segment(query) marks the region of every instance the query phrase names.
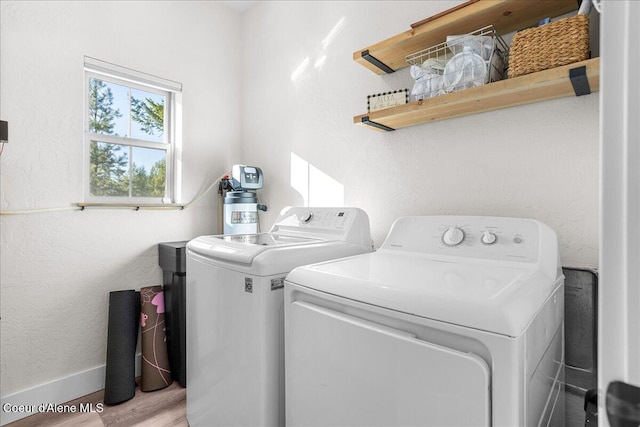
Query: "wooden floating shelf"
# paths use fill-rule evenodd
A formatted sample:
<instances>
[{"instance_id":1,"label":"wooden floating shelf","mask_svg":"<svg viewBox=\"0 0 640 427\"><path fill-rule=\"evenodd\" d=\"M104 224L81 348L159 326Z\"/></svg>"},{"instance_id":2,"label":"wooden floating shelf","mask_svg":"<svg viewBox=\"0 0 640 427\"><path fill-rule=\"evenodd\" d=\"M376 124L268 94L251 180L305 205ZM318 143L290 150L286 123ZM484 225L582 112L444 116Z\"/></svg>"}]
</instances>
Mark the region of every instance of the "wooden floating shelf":
<instances>
[{"instance_id":1,"label":"wooden floating shelf","mask_svg":"<svg viewBox=\"0 0 640 427\"><path fill-rule=\"evenodd\" d=\"M377 130L393 130L410 126L522 105L576 95L570 76L570 71L585 66L587 79L591 92L599 91L600 63L599 57L588 60L493 83L402 105L357 116L353 118L353 123ZM382 129L375 127L376 123L390 129Z\"/></svg>"},{"instance_id":2,"label":"wooden floating shelf","mask_svg":"<svg viewBox=\"0 0 640 427\"><path fill-rule=\"evenodd\" d=\"M377 74L383 75L408 66L406 62L406 56L410 54L443 42L448 35L464 34L493 24L499 34L503 35L536 24L544 18L557 16L577 10L579 5L577 0L471 0L432 17L416 23L412 25L412 29L353 53L354 60Z\"/></svg>"}]
</instances>

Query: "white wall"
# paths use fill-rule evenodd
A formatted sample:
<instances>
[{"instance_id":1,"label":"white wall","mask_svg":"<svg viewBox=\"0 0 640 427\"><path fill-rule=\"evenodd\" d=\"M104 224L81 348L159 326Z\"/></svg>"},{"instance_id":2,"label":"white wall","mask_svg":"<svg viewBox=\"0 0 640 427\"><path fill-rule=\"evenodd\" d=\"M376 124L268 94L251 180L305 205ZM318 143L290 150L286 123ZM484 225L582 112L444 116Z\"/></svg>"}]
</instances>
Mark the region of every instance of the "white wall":
<instances>
[{"instance_id":1,"label":"white wall","mask_svg":"<svg viewBox=\"0 0 640 427\"><path fill-rule=\"evenodd\" d=\"M598 94L569 98L459 118L383 133L352 125L353 116L366 112L366 95L413 87L408 68L387 76L377 76L352 60L352 53L409 29L411 24L460 3L449 1L405 1L297 2L257 2L243 17L244 44L243 161L261 166L265 174L265 186L260 199L271 207L262 222L269 225L283 206L303 203L306 199L299 179L291 185L290 177L292 152L296 171L305 160L322 182L322 172L330 177L331 188L344 187L344 204L361 207L369 213L376 247L381 244L393 221L402 215L461 214L531 217L545 222L558 232L564 266L597 267L598 246ZM309 197L321 203L334 202L312 183ZM331 44L324 50L321 42L341 20L343 25ZM308 55L310 64L293 82L291 75ZM327 55L324 64L317 68L313 64L323 55Z\"/></svg>"},{"instance_id":2,"label":"white wall","mask_svg":"<svg viewBox=\"0 0 640 427\"><path fill-rule=\"evenodd\" d=\"M257 2L243 16L214 2L98 2L16 2L2 0L0 40L0 119L10 121L10 140L1 159L1 210L69 206L82 199L82 57L86 55L184 83L184 201L188 201L236 161L263 167L266 177L260 200L271 208L262 218L263 229L272 222L280 209L287 205L340 203L361 207L369 213L376 246L381 243L394 219L403 215L436 214L479 214L532 217L543 221L558 231L564 265L596 267L598 254L598 94L552 101L381 133L352 125L352 117L366 111L366 95L413 86L407 70L380 77L352 61L352 52L408 29L410 24L459 3L450 1ZM161 277L157 261L157 242L187 239L216 230L215 195L210 195L189 210L168 212L105 210L77 211L1 217L0 302L1 392L2 396L104 364L108 292L160 283ZM310 64L294 82L290 75L308 55ZM321 42L340 21L336 36L325 50ZM317 60L326 54L325 63L314 67ZM142 37L153 31L152 43ZM291 181L292 160L297 179Z\"/></svg>"},{"instance_id":3,"label":"white wall","mask_svg":"<svg viewBox=\"0 0 640 427\"><path fill-rule=\"evenodd\" d=\"M85 55L183 83L184 118L183 201L188 202L228 168L233 159L239 156L241 121L240 99L241 81L239 14L217 3L194 1L89 2L1 1L0 90L0 117L9 122L10 141L1 157L2 211L70 206L82 200L83 82L83 56ZM217 231L215 191L185 211L86 210L1 217L1 392L3 396L105 364L109 292L163 283L156 250L159 242L184 240Z\"/></svg>"}]
</instances>

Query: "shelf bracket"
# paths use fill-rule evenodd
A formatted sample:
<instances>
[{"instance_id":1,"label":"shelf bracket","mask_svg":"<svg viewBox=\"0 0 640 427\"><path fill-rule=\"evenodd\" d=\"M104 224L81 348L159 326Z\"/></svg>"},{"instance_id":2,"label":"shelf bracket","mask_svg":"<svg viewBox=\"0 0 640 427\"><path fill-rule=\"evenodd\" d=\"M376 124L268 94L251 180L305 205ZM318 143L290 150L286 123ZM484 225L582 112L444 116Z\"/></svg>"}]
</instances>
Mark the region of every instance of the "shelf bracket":
<instances>
[{"instance_id":1,"label":"shelf bracket","mask_svg":"<svg viewBox=\"0 0 640 427\"><path fill-rule=\"evenodd\" d=\"M361 52L361 57L388 74L393 73L396 71L394 70L370 54L368 49Z\"/></svg>"},{"instance_id":2,"label":"shelf bracket","mask_svg":"<svg viewBox=\"0 0 640 427\"><path fill-rule=\"evenodd\" d=\"M581 66L581 67L570 69L569 74L570 79L576 96L586 95L591 93L586 71L586 66Z\"/></svg>"},{"instance_id":3,"label":"shelf bracket","mask_svg":"<svg viewBox=\"0 0 640 427\"><path fill-rule=\"evenodd\" d=\"M365 124L382 130L389 131L394 131L395 129L376 122L371 121L369 120L369 116L363 116L361 120L363 124Z\"/></svg>"}]
</instances>

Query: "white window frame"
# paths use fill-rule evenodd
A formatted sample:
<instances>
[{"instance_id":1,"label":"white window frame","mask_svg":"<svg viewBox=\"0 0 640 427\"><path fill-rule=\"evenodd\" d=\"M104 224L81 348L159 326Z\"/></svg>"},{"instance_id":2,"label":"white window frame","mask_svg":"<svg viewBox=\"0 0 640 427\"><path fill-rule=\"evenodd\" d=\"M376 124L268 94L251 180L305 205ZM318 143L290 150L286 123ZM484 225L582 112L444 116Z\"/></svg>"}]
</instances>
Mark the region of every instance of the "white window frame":
<instances>
[{"instance_id":1,"label":"white window frame","mask_svg":"<svg viewBox=\"0 0 640 427\"><path fill-rule=\"evenodd\" d=\"M134 204L138 205L153 204L181 204L182 146L182 85L176 82L84 56L84 135L83 142L84 160L83 173L84 201L91 203ZM165 187L165 197L101 196L91 196L90 191L90 145L92 141L110 143L128 146L163 150L166 154ZM91 78L97 79L135 89L165 96L164 127L163 142L153 142L134 138L89 132L89 82Z\"/></svg>"}]
</instances>

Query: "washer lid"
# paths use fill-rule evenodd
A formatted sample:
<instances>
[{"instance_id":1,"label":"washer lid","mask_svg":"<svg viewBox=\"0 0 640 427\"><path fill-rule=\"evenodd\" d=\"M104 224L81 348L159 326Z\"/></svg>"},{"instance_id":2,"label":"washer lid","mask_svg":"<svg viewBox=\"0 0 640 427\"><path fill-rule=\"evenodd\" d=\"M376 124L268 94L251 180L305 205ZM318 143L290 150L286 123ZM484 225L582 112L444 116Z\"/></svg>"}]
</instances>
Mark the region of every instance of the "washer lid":
<instances>
[{"instance_id":1,"label":"washer lid","mask_svg":"<svg viewBox=\"0 0 640 427\"><path fill-rule=\"evenodd\" d=\"M272 262L272 258L276 259L281 271L290 271L293 267L323 260L367 252L372 249L372 245L367 214L359 208L340 207L336 208L328 207L313 208L303 207L287 207L281 212L268 233L237 235L214 235L197 237L187 244L188 251L216 261L252 266L256 257L266 263ZM297 254L309 250L318 256L314 257L308 253ZM282 256L284 251L288 251L284 260ZM335 256L323 255L333 252ZM334 249L338 247L350 249ZM264 256L257 257L265 252Z\"/></svg>"},{"instance_id":2,"label":"washer lid","mask_svg":"<svg viewBox=\"0 0 640 427\"><path fill-rule=\"evenodd\" d=\"M324 241L319 239L289 236L271 233L257 233L259 234L227 235L201 236L190 241L187 246L189 250L204 256L210 258L239 263L250 264L256 256L267 250L276 247L281 248L319 243Z\"/></svg>"},{"instance_id":3,"label":"washer lid","mask_svg":"<svg viewBox=\"0 0 640 427\"><path fill-rule=\"evenodd\" d=\"M546 276L533 267L489 264L480 262L457 262L441 260L418 254L381 250L377 252L339 260L295 268L287 277L287 281L327 293L417 316L514 337L523 333L529 323L558 285L557 281Z\"/></svg>"}]
</instances>

